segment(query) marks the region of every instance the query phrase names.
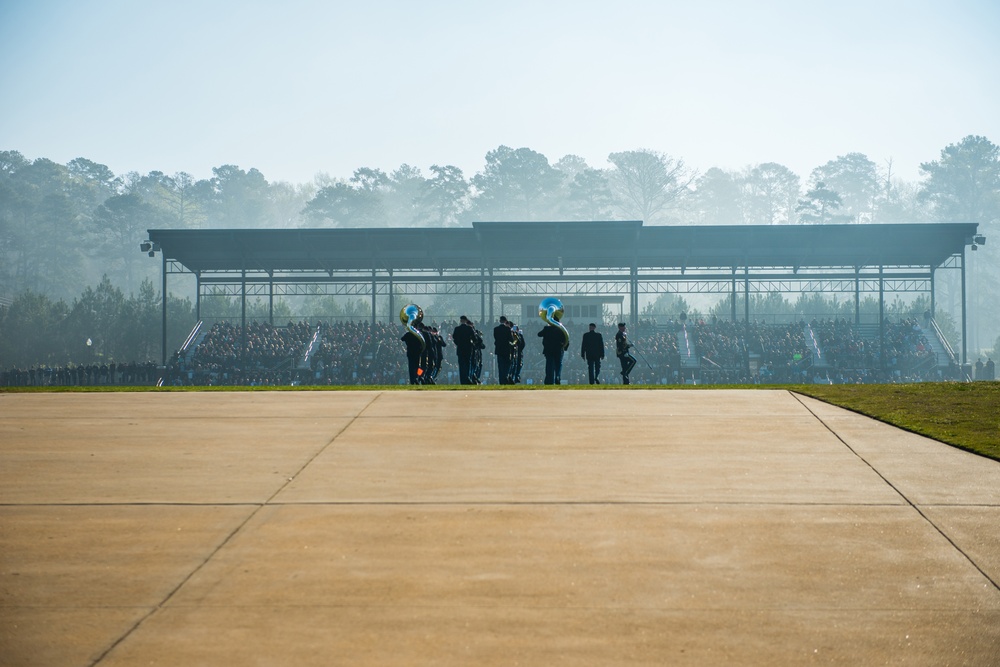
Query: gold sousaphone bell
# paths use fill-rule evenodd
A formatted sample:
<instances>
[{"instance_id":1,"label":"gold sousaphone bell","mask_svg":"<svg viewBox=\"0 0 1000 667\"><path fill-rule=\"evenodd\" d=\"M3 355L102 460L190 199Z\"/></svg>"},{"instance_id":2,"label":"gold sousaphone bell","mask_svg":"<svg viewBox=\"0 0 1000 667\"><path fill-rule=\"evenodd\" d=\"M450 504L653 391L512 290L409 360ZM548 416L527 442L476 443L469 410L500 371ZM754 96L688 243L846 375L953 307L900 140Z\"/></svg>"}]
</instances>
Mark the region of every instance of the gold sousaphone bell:
<instances>
[{"instance_id":1,"label":"gold sousaphone bell","mask_svg":"<svg viewBox=\"0 0 1000 667\"><path fill-rule=\"evenodd\" d=\"M568 331L560 321L564 313L563 306L560 300L554 297L548 297L541 302L539 306L539 317L548 324L559 328L562 332L565 338L564 349L569 349L570 341L570 336Z\"/></svg>"}]
</instances>

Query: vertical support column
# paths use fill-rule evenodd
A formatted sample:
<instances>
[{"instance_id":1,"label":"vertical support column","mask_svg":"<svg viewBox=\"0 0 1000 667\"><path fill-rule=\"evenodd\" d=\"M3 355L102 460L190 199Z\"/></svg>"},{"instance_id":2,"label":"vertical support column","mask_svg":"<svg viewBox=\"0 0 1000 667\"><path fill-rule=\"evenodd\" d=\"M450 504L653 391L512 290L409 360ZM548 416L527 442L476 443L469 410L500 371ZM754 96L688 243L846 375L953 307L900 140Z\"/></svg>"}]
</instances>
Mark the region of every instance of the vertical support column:
<instances>
[{"instance_id":1,"label":"vertical support column","mask_svg":"<svg viewBox=\"0 0 1000 667\"><path fill-rule=\"evenodd\" d=\"M201 290L200 273L195 273L196 281L196 293L195 306L196 322L201 320L200 310L201 294Z\"/></svg>"},{"instance_id":2,"label":"vertical support column","mask_svg":"<svg viewBox=\"0 0 1000 667\"><path fill-rule=\"evenodd\" d=\"M860 267L855 267L855 324L856 326L860 324Z\"/></svg>"},{"instance_id":3,"label":"vertical support column","mask_svg":"<svg viewBox=\"0 0 1000 667\"><path fill-rule=\"evenodd\" d=\"M749 377L750 371L750 332L749 315L750 305L749 282L749 263L744 268L744 309L745 331L745 363L746 371Z\"/></svg>"},{"instance_id":4,"label":"vertical support column","mask_svg":"<svg viewBox=\"0 0 1000 667\"><path fill-rule=\"evenodd\" d=\"M372 271L371 294L371 300L372 298L371 307L371 324L373 328L376 323L376 271L374 268Z\"/></svg>"},{"instance_id":5,"label":"vertical support column","mask_svg":"<svg viewBox=\"0 0 1000 667\"><path fill-rule=\"evenodd\" d=\"M246 367L245 363L247 344L246 302L246 271L245 267L241 271L241 334L240 357L240 362L241 380L246 377Z\"/></svg>"},{"instance_id":6,"label":"vertical support column","mask_svg":"<svg viewBox=\"0 0 1000 667\"><path fill-rule=\"evenodd\" d=\"M732 272L731 295L731 322L735 325L737 316L736 309L736 301L737 297L736 288L736 267L733 267Z\"/></svg>"},{"instance_id":7,"label":"vertical support column","mask_svg":"<svg viewBox=\"0 0 1000 667\"><path fill-rule=\"evenodd\" d=\"M274 324L274 287L273 274L269 274L269 323L272 327Z\"/></svg>"},{"instance_id":8,"label":"vertical support column","mask_svg":"<svg viewBox=\"0 0 1000 667\"><path fill-rule=\"evenodd\" d=\"M932 319L936 317L936 271L937 267L932 267L930 277L930 311Z\"/></svg>"},{"instance_id":9,"label":"vertical support column","mask_svg":"<svg viewBox=\"0 0 1000 667\"><path fill-rule=\"evenodd\" d=\"M880 264L879 269L879 345L880 367L883 373L883 382L888 378L885 377L887 368L885 356L885 334L884 311L884 266Z\"/></svg>"},{"instance_id":10,"label":"vertical support column","mask_svg":"<svg viewBox=\"0 0 1000 667\"><path fill-rule=\"evenodd\" d=\"M394 286L392 269L388 269L388 288L389 310L388 319L391 323L395 314Z\"/></svg>"},{"instance_id":11,"label":"vertical support column","mask_svg":"<svg viewBox=\"0 0 1000 667\"><path fill-rule=\"evenodd\" d=\"M167 361L167 303L168 299L167 290L167 263L165 254L161 249L162 269L162 282L161 286L162 294L162 312L161 363L165 368Z\"/></svg>"},{"instance_id":12,"label":"vertical support column","mask_svg":"<svg viewBox=\"0 0 1000 667\"><path fill-rule=\"evenodd\" d=\"M961 260L961 308L962 330L962 354L961 361L964 373L965 367L968 362L967 359L967 310L966 306L967 288L966 265L966 246L963 246Z\"/></svg>"},{"instance_id":13,"label":"vertical support column","mask_svg":"<svg viewBox=\"0 0 1000 667\"><path fill-rule=\"evenodd\" d=\"M634 329L638 326L639 312L638 275L637 264L634 262L630 269L630 324Z\"/></svg>"},{"instance_id":14,"label":"vertical support column","mask_svg":"<svg viewBox=\"0 0 1000 667\"><path fill-rule=\"evenodd\" d=\"M489 281L488 285L489 295L489 315L488 322L492 327L494 320L494 290L493 269L489 268Z\"/></svg>"},{"instance_id":15,"label":"vertical support column","mask_svg":"<svg viewBox=\"0 0 1000 667\"><path fill-rule=\"evenodd\" d=\"M479 322L481 327L486 317L486 304L485 306L486 293L485 268L481 268L480 292L481 300L481 306Z\"/></svg>"},{"instance_id":16,"label":"vertical support column","mask_svg":"<svg viewBox=\"0 0 1000 667\"><path fill-rule=\"evenodd\" d=\"M750 304L749 281L749 267L747 266L744 270L744 316L747 336L749 337L749 318Z\"/></svg>"}]
</instances>

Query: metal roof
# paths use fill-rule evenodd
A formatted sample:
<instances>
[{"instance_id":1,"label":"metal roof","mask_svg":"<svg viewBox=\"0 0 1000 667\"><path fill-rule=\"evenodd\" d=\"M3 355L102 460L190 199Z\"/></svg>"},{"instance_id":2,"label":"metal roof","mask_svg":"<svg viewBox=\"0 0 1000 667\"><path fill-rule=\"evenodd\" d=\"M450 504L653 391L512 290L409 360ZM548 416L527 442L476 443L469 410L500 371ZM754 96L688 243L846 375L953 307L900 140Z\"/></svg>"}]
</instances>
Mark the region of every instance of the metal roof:
<instances>
[{"instance_id":1,"label":"metal roof","mask_svg":"<svg viewBox=\"0 0 1000 667\"><path fill-rule=\"evenodd\" d=\"M469 228L281 229L149 230L149 241L158 244L166 260L175 261L197 274L246 270L271 274L302 272L461 271L535 269L552 270L636 268L640 270L666 268L689 269L791 267L795 268L939 266L963 250L977 232L976 223L928 223L755 226L643 226L642 221L592 221L584 222L474 222Z\"/></svg>"}]
</instances>

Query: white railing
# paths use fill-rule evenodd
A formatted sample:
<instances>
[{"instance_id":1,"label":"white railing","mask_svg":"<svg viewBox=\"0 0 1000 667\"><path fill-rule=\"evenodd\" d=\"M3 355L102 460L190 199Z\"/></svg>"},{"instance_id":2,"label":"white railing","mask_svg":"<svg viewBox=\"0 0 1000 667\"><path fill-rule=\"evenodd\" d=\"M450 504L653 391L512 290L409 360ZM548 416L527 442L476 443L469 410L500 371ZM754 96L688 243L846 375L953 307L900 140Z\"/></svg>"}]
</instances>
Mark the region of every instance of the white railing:
<instances>
[{"instance_id":1,"label":"white railing","mask_svg":"<svg viewBox=\"0 0 1000 667\"><path fill-rule=\"evenodd\" d=\"M306 350L300 365L300 368L309 368L309 360L314 348L314 347L319 339L321 327L317 324L316 330Z\"/></svg>"},{"instance_id":2,"label":"white railing","mask_svg":"<svg viewBox=\"0 0 1000 667\"><path fill-rule=\"evenodd\" d=\"M954 364L958 365L957 357L950 343L939 327L936 321L931 317L930 323L935 336L941 344L949 358L949 361Z\"/></svg>"},{"instance_id":3,"label":"white railing","mask_svg":"<svg viewBox=\"0 0 1000 667\"><path fill-rule=\"evenodd\" d=\"M189 334L184 343L179 350L182 352L186 352L189 347L194 340L197 336L203 324L203 320L199 320L194 326L192 330Z\"/></svg>"}]
</instances>

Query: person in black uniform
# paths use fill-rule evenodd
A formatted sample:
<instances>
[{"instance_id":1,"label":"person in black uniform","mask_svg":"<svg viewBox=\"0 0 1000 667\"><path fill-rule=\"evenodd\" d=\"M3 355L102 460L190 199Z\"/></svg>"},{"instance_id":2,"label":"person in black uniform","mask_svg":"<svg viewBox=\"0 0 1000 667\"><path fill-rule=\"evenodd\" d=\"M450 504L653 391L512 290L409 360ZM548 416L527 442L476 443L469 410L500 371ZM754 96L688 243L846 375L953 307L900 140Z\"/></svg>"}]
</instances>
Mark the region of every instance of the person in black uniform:
<instances>
[{"instance_id":1,"label":"person in black uniform","mask_svg":"<svg viewBox=\"0 0 1000 667\"><path fill-rule=\"evenodd\" d=\"M421 357L418 373L420 384L434 384L432 373L436 358L436 354L440 351L434 343L431 328L421 323L416 325L425 343L424 351Z\"/></svg>"},{"instance_id":2,"label":"person in black uniform","mask_svg":"<svg viewBox=\"0 0 1000 667\"><path fill-rule=\"evenodd\" d=\"M515 341L514 348L514 353L511 360L511 383L516 384L520 382L520 377L523 366L523 353L526 343L522 331L512 322L508 321Z\"/></svg>"},{"instance_id":3,"label":"person in black uniform","mask_svg":"<svg viewBox=\"0 0 1000 667\"><path fill-rule=\"evenodd\" d=\"M482 352L486 347L483 333L475 327L475 322L469 319L469 324L473 331L473 353L470 366L470 379L473 384L481 384L482 371L483 363Z\"/></svg>"},{"instance_id":4,"label":"person in black uniform","mask_svg":"<svg viewBox=\"0 0 1000 667\"><path fill-rule=\"evenodd\" d=\"M596 331L596 323L590 323L588 332L584 333L582 338L581 357L587 361L588 365L588 376L590 384L600 384L599 377L601 366L601 361L605 356L605 351L603 337L600 333Z\"/></svg>"},{"instance_id":5,"label":"person in black uniform","mask_svg":"<svg viewBox=\"0 0 1000 667\"><path fill-rule=\"evenodd\" d=\"M430 371L430 377L433 383L435 383L442 367L444 355L444 348L447 347L447 343L439 332L438 327L430 327L430 335L431 343L435 351L434 364Z\"/></svg>"},{"instance_id":6,"label":"person in black uniform","mask_svg":"<svg viewBox=\"0 0 1000 667\"><path fill-rule=\"evenodd\" d=\"M544 385L561 384L561 369L563 353L567 346L563 330L548 323L537 335L542 338L543 352L546 361Z\"/></svg>"},{"instance_id":7,"label":"person in black uniform","mask_svg":"<svg viewBox=\"0 0 1000 667\"><path fill-rule=\"evenodd\" d=\"M453 330L452 339L456 347L458 362L460 383L464 385L475 383L471 380L470 372L474 346L474 330L466 316L462 314L459 325Z\"/></svg>"},{"instance_id":8,"label":"person in black uniform","mask_svg":"<svg viewBox=\"0 0 1000 667\"><path fill-rule=\"evenodd\" d=\"M513 351L513 337L505 316L501 315L499 319L499 324L493 329L494 345L494 350L497 361L497 372L499 384L505 385L510 383L509 379L511 358Z\"/></svg>"},{"instance_id":9,"label":"person in black uniform","mask_svg":"<svg viewBox=\"0 0 1000 667\"><path fill-rule=\"evenodd\" d=\"M420 335L408 329L400 339L406 344L406 354L408 363L409 381L411 385L420 384L422 372L421 363L426 346L426 340ZM418 330L422 330L423 325L420 319L416 319L413 323L414 328Z\"/></svg>"},{"instance_id":10,"label":"person in black uniform","mask_svg":"<svg viewBox=\"0 0 1000 667\"><path fill-rule=\"evenodd\" d=\"M615 336L616 350L616 354L621 364L623 381L624 386L630 384L629 375L637 361L629 352L631 345L628 340L626 330L626 325L623 321L618 324L618 331Z\"/></svg>"}]
</instances>

